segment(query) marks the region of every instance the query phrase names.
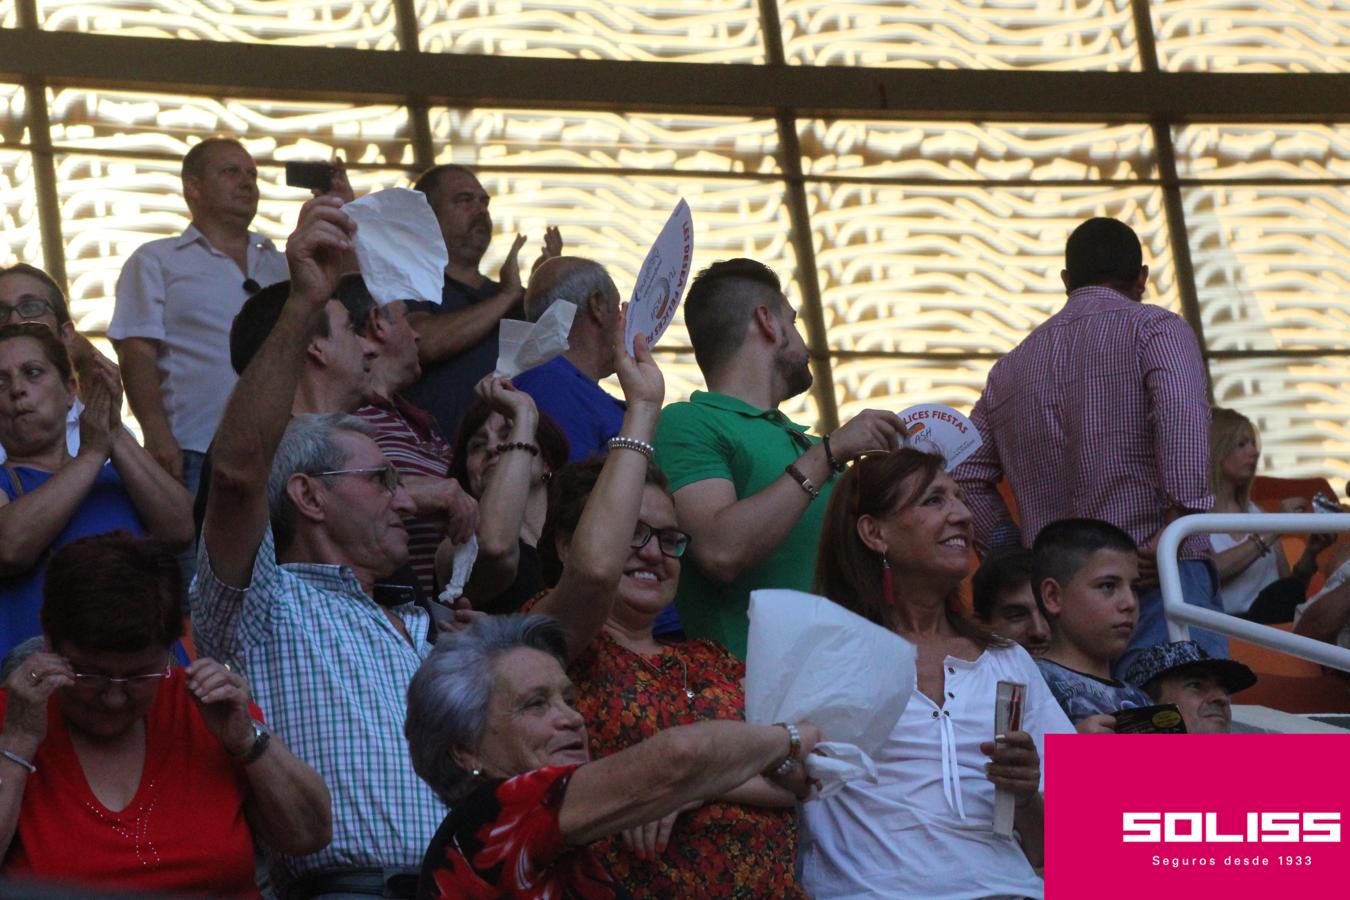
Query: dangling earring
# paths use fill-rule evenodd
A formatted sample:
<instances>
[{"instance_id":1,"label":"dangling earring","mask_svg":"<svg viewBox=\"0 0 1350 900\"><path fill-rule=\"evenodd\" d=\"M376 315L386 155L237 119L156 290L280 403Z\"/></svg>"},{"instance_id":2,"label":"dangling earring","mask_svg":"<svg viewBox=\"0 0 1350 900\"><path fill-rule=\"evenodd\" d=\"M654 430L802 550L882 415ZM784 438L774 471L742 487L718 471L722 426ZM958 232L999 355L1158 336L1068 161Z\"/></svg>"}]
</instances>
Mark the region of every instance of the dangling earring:
<instances>
[{"instance_id":1,"label":"dangling earring","mask_svg":"<svg viewBox=\"0 0 1350 900\"><path fill-rule=\"evenodd\" d=\"M883 600L887 606L896 606L896 601L894 586L894 582L892 569L886 556L883 553L882 562L882 578Z\"/></svg>"},{"instance_id":2,"label":"dangling earring","mask_svg":"<svg viewBox=\"0 0 1350 900\"><path fill-rule=\"evenodd\" d=\"M478 778L481 777L481 769L475 767L471 772L471 776L474 778Z\"/></svg>"}]
</instances>

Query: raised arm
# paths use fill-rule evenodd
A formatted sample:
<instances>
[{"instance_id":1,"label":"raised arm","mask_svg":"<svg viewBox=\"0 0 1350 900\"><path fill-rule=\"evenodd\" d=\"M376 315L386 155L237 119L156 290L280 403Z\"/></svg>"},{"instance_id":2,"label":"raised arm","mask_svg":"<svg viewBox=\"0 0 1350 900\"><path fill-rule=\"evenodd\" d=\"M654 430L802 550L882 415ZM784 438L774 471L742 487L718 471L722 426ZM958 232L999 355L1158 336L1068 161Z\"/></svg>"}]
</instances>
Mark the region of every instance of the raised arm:
<instances>
[{"instance_id":1,"label":"raised arm","mask_svg":"<svg viewBox=\"0 0 1350 900\"><path fill-rule=\"evenodd\" d=\"M249 688L243 677L210 659L200 658L185 670L186 683L208 729L222 744L228 754L243 761L243 771L249 788L244 811L257 836L272 849L293 856L317 852L331 841L332 811L331 796L320 774L292 754L278 735L269 735L260 749L249 705Z\"/></svg>"},{"instance_id":2,"label":"raised arm","mask_svg":"<svg viewBox=\"0 0 1350 900\"><path fill-rule=\"evenodd\" d=\"M111 440L111 459L136 510L151 536L180 549L192 543L195 532L192 517L192 497L181 482L157 463L123 426L121 418L121 393L115 370L101 367L90 370L86 380L94 383L85 387L86 396L97 390L99 381L111 399L107 405L107 427Z\"/></svg>"},{"instance_id":3,"label":"raised arm","mask_svg":"<svg viewBox=\"0 0 1350 900\"><path fill-rule=\"evenodd\" d=\"M490 375L478 383L477 393L497 412L504 416L511 426L505 443L516 447L499 454L498 461L486 477L481 499L477 533L479 552L465 592L466 596L483 601L494 597L511 585L517 574L520 536L533 479L533 467L536 455L520 448L520 444L536 445L538 413L531 397L500 376Z\"/></svg>"},{"instance_id":4,"label":"raised arm","mask_svg":"<svg viewBox=\"0 0 1350 900\"><path fill-rule=\"evenodd\" d=\"M320 315L340 276L342 256L351 249L355 223L340 210L341 200L326 195L309 200L302 209L297 227L288 240L286 251L292 289L278 321L233 390L216 435L213 453L213 476L207 502L203 536L214 573L224 584L243 588L250 583L254 558L268 524L267 484L273 457L289 421L294 394L303 369L304 340L313 317Z\"/></svg>"},{"instance_id":5,"label":"raised arm","mask_svg":"<svg viewBox=\"0 0 1350 900\"><path fill-rule=\"evenodd\" d=\"M457 311L441 314L415 312L408 315L409 324L420 334L419 357L424 366L441 362L460 353L479 342L496 328L500 320L522 301L524 294L519 271L518 254L526 238L518 234L500 272L500 290L496 295Z\"/></svg>"},{"instance_id":6,"label":"raised arm","mask_svg":"<svg viewBox=\"0 0 1350 900\"><path fill-rule=\"evenodd\" d=\"M807 507L815 500L796 479L785 473L755 494L738 500L730 478L712 477L685 485L673 494L680 525L691 534L690 553L694 561L708 577L727 585L746 571L767 559L788 537ZM830 450L841 464L872 450L893 449L899 444L902 423L893 412L865 410L830 436ZM823 441L813 446L794 462L795 467L818 488L834 475ZM681 429L669 423L661 438L663 448L700 440L696 433L680 434ZM694 452L716 452L704 446Z\"/></svg>"},{"instance_id":7,"label":"raised arm","mask_svg":"<svg viewBox=\"0 0 1350 900\"><path fill-rule=\"evenodd\" d=\"M688 803L716 798L787 758L792 749L786 728L725 721L710 721L668 729L641 743L576 769L569 784L558 818L565 841L574 846L586 844L633 826L645 824L676 811ZM798 725L802 745L796 755L800 763L822 737L817 727L804 721Z\"/></svg>"},{"instance_id":8,"label":"raised arm","mask_svg":"<svg viewBox=\"0 0 1350 900\"><path fill-rule=\"evenodd\" d=\"M31 764L46 736L48 723L48 700L57 689L74 685L73 671L66 660L48 651L40 651L28 657L5 681L6 703L3 723L0 727L0 750L6 751ZM13 840L30 770L6 757L0 756L0 860L6 857Z\"/></svg>"},{"instance_id":9,"label":"raised arm","mask_svg":"<svg viewBox=\"0 0 1350 900\"><path fill-rule=\"evenodd\" d=\"M535 612L553 616L560 621L567 633L569 656L574 658L595 638L609 614L639 515L648 464L646 456L634 449L617 448L610 451L569 544L567 560L557 586L535 608ZM651 444L664 396L664 379L641 335L635 342L636 358L629 356L623 344L624 322L622 313L615 330L615 356L618 375L628 406L618 435Z\"/></svg>"}]
</instances>

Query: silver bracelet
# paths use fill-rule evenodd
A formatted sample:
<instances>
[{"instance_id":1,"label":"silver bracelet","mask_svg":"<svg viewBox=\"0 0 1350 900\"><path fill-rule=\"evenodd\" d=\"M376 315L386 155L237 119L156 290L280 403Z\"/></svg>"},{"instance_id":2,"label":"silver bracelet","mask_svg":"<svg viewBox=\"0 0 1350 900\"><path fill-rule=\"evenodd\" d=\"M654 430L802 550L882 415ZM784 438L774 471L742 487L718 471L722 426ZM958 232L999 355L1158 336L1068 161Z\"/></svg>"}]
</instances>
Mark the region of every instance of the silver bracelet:
<instances>
[{"instance_id":1,"label":"silver bracelet","mask_svg":"<svg viewBox=\"0 0 1350 900\"><path fill-rule=\"evenodd\" d=\"M654 447L649 443L640 439L620 435L609 438L607 445L610 450L619 449L627 449L641 453L651 464L654 460Z\"/></svg>"},{"instance_id":2,"label":"silver bracelet","mask_svg":"<svg viewBox=\"0 0 1350 900\"><path fill-rule=\"evenodd\" d=\"M788 733L790 745L787 756L767 774L773 777L784 777L793 771L797 765L801 752L801 743L800 732L794 724L788 723L775 723L779 727L783 727Z\"/></svg>"},{"instance_id":3,"label":"silver bracelet","mask_svg":"<svg viewBox=\"0 0 1350 900\"><path fill-rule=\"evenodd\" d=\"M31 774L36 772L36 767L30 762L12 751L6 750L0 750L0 755L12 762L26 769Z\"/></svg>"}]
</instances>

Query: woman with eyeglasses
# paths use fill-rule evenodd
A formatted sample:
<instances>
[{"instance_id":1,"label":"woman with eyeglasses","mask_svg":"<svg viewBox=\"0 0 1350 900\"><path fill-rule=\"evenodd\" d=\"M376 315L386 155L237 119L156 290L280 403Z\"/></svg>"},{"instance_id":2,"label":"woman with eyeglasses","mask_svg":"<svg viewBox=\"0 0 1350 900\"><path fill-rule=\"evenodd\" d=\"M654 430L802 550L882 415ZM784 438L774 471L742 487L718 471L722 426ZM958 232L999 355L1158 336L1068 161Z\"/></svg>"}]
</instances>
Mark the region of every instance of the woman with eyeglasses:
<instances>
[{"instance_id":1,"label":"woman with eyeglasses","mask_svg":"<svg viewBox=\"0 0 1350 900\"><path fill-rule=\"evenodd\" d=\"M181 547L192 541L191 500L185 488L156 463L121 424L121 386L114 371L98 368L86 370L79 450L73 457L68 448L65 418L75 399L76 380L68 353L56 334L45 325L26 322L0 327L0 444L8 455L0 469L0 654L39 632L38 613L42 599L43 582L51 552L83 536L123 529L139 534L144 533Z\"/></svg>"},{"instance_id":2,"label":"woman with eyeglasses","mask_svg":"<svg viewBox=\"0 0 1350 900\"><path fill-rule=\"evenodd\" d=\"M329 843L332 802L320 776L267 731L243 677L210 659L200 659L184 669L172 665L171 647L182 633L181 577L174 555L160 542L116 532L78 540L54 554L40 617L46 648L20 661L0 691L0 847L4 878L52 880L104 890L242 897L261 896L255 881L254 838L287 855L313 853Z\"/></svg>"},{"instance_id":3,"label":"woman with eyeglasses","mask_svg":"<svg viewBox=\"0 0 1350 900\"><path fill-rule=\"evenodd\" d=\"M638 403L628 385L636 380L621 363L619 373L629 402L624 426L605 459L564 466L551 479L546 521L538 544L546 582L559 585L534 610L558 616L581 609L594 616L588 632L573 628L569 674L576 687L576 706L587 728L591 758L598 759L624 751L672 727L713 720L744 719L743 663L717 643L704 639L675 641L655 638L652 628L659 614L672 603L690 536L680 529L664 475L652 464L650 445L664 388L654 364L648 401ZM594 848L618 882L637 897L747 896L801 897L793 872L796 838L793 794L762 776L756 776L706 803L697 803L597 843ZM586 579L586 591L577 591L577 573L598 570L605 572L604 580ZM632 366L624 351L615 356Z\"/></svg>"}]
</instances>

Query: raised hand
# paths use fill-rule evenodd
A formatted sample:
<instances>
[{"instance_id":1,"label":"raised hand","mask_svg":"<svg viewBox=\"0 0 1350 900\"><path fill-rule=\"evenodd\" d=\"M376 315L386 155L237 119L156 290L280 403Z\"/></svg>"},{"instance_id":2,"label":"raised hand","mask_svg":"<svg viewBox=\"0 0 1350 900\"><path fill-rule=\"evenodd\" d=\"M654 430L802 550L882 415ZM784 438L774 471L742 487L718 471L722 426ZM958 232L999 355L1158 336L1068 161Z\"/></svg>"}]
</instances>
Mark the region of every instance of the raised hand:
<instances>
[{"instance_id":1,"label":"raised hand","mask_svg":"<svg viewBox=\"0 0 1350 900\"><path fill-rule=\"evenodd\" d=\"M219 740L229 754L236 756L243 756L252 748L255 738L249 706L249 687L244 678L220 663L208 658L200 658L185 669L186 685L200 712L207 729Z\"/></svg>"},{"instance_id":2,"label":"raised hand","mask_svg":"<svg viewBox=\"0 0 1350 900\"><path fill-rule=\"evenodd\" d=\"M517 234L510 250L500 270L499 281L502 293L511 293L518 297L523 296L523 288L519 265L519 253L526 241L526 235Z\"/></svg>"},{"instance_id":3,"label":"raised hand","mask_svg":"<svg viewBox=\"0 0 1350 900\"><path fill-rule=\"evenodd\" d=\"M95 377L87 386L85 392L85 407L79 418L80 435L81 439L80 455L96 455L105 460L111 453L113 439L116 433L112 424L115 420L120 425L120 390L116 401L118 408L115 412L113 391L105 377Z\"/></svg>"},{"instance_id":4,"label":"raised hand","mask_svg":"<svg viewBox=\"0 0 1350 900\"><path fill-rule=\"evenodd\" d=\"M494 410L513 423L523 419L528 423L537 422L537 407L529 394L515 387L508 378L495 374L491 374L481 379L475 389L479 396Z\"/></svg>"},{"instance_id":5,"label":"raised hand","mask_svg":"<svg viewBox=\"0 0 1350 900\"><path fill-rule=\"evenodd\" d=\"M47 734L48 718L48 700L56 690L75 685L74 673L69 663L62 657L48 651L39 651L26 658L11 674L4 684L8 697L3 724L3 735L12 742L13 751L22 755L30 761Z\"/></svg>"},{"instance_id":6,"label":"raised hand","mask_svg":"<svg viewBox=\"0 0 1350 900\"><path fill-rule=\"evenodd\" d=\"M338 280L343 272L344 255L352 250L352 240L358 225L341 210L343 200L328 194L310 199L302 207L296 229L287 240L286 253L290 274L292 297L301 297L316 308L322 306L333 294Z\"/></svg>"},{"instance_id":7,"label":"raised hand","mask_svg":"<svg viewBox=\"0 0 1350 900\"><path fill-rule=\"evenodd\" d=\"M664 379L648 347L644 336L638 334L634 340L634 354L630 355L625 345L626 303L620 312L615 325L613 354L617 373L626 401L630 404L651 404L659 409L663 402L665 393Z\"/></svg>"},{"instance_id":8,"label":"raised hand","mask_svg":"<svg viewBox=\"0 0 1350 900\"><path fill-rule=\"evenodd\" d=\"M900 446L903 432L903 425L899 416L892 412L867 408L830 435L831 448L835 456L841 463L858 457L868 452L880 450L885 451L894 450Z\"/></svg>"},{"instance_id":9,"label":"raised hand","mask_svg":"<svg viewBox=\"0 0 1350 900\"><path fill-rule=\"evenodd\" d=\"M531 267L531 276L546 261L561 256L563 248L563 242L559 229L555 226L548 226L545 231L544 244L539 256Z\"/></svg>"},{"instance_id":10,"label":"raised hand","mask_svg":"<svg viewBox=\"0 0 1350 900\"><path fill-rule=\"evenodd\" d=\"M339 157L335 156L330 164L332 171L332 180L327 195L336 197L346 203L352 202L355 198L354 192L349 179L344 160ZM315 196L321 196L316 190Z\"/></svg>"}]
</instances>

